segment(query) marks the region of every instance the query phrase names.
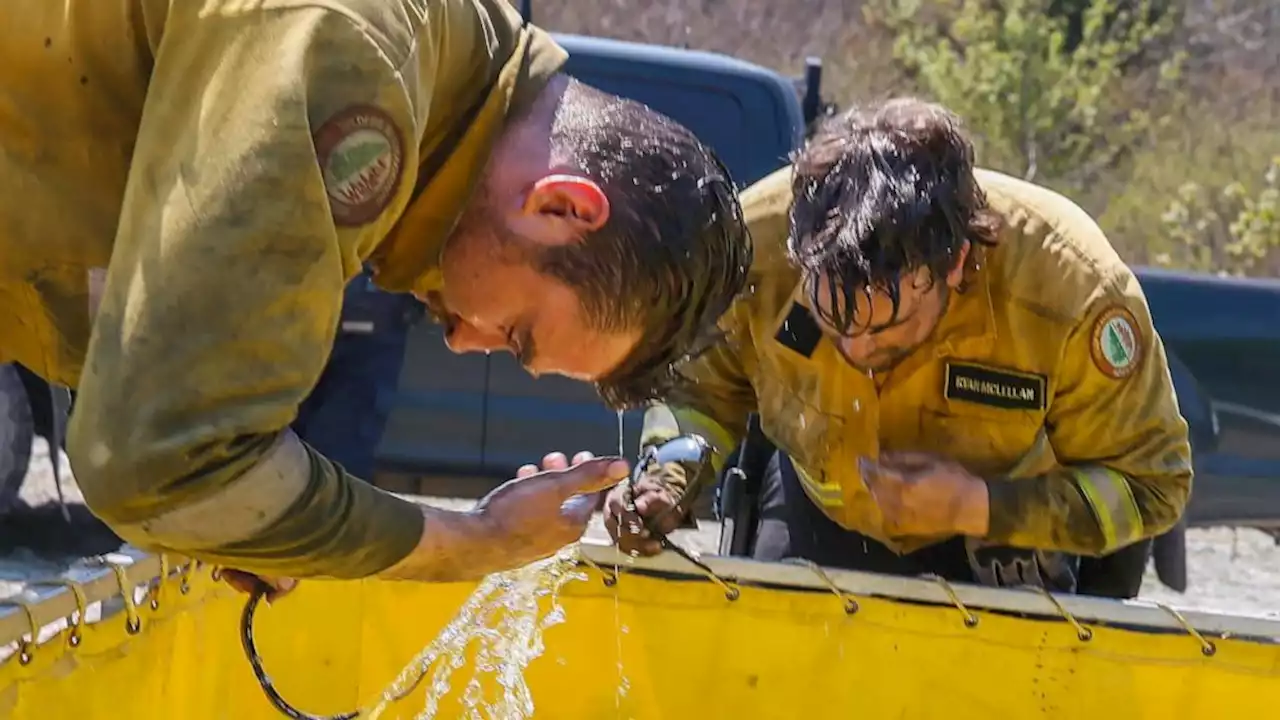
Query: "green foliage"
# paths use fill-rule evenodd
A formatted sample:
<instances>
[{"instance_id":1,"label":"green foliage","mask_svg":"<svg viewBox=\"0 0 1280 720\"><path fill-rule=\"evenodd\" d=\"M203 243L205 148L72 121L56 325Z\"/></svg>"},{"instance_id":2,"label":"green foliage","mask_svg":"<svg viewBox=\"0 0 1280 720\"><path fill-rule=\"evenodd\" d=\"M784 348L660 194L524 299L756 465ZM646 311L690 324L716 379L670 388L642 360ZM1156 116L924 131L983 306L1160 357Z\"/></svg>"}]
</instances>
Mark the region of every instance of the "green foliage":
<instances>
[{"instance_id":1,"label":"green foliage","mask_svg":"<svg viewBox=\"0 0 1280 720\"><path fill-rule=\"evenodd\" d=\"M1267 260L1275 261L1280 253L1280 156L1274 157L1257 190L1252 190L1239 180L1211 190L1193 181L1183 184L1174 200L1170 202L1161 219L1168 238L1168 248L1152 255L1157 264L1225 275L1244 275L1268 270Z\"/></svg>"},{"instance_id":2,"label":"green foliage","mask_svg":"<svg viewBox=\"0 0 1280 720\"><path fill-rule=\"evenodd\" d=\"M1048 178L1073 187L1085 186L1100 173L1114 166L1125 152L1141 142L1158 123L1150 109L1157 95L1167 94L1178 77L1182 54L1162 50L1176 27L1175 15L1148 0L1123 3L1115 0L895 0L868 0L868 17L896 35L895 54L926 93L963 116L977 139L983 163L1030 179ZM1141 87L1147 96L1141 105L1133 103L1130 96Z\"/></svg>"}]
</instances>

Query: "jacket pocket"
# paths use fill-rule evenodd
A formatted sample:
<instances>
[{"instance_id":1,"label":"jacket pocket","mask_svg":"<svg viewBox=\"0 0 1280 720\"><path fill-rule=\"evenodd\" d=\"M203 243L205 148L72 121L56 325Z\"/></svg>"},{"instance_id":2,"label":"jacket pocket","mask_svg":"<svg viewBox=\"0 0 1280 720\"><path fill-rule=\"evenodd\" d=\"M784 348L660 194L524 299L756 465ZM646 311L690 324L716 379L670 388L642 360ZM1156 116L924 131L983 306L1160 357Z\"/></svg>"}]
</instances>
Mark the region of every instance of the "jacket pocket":
<instances>
[{"instance_id":1,"label":"jacket pocket","mask_svg":"<svg viewBox=\"0 0 1280 720\"><path fill-rule=\"evenodd\" d=\"M1025 477L1042 472L1053 466L1056 461L1049 443L1042 416L1030 413L1006 411L1004 417L985 408L972 412L953 408L947 412L925 407L922 417L922 437L929 439L932 451L957 461L973 472L986 476L1012 476Z\"/></svg>"}]
</instances>

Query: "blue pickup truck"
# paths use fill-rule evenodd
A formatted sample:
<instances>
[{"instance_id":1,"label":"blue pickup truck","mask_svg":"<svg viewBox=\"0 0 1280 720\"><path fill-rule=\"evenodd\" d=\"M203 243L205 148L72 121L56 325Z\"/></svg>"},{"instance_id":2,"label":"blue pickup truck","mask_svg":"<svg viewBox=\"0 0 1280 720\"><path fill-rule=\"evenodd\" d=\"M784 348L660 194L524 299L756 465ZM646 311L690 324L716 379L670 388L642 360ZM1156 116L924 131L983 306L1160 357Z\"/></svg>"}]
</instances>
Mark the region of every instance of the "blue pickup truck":
<instances>
[{"instance_id":1,"label":"blue pickup truck","mask_svg":"<svg viewBox=\"0 0 1280 720\"><path fill-rule=\"evenodd\" d=\"M1237 280L1140 268L1138 272L1170 356L1180 405L1192 428L1197 477L1186 524L1251 526L1280 532L1280 281ZM421 322L412 329L390 420L378 451L379 481L397 489L436 494L480 493L512 475L518 466L553 450L634 453L638 444L640 413L618 416L603 406L590 386L558 377L530 378L509 355L454 355L445 347L439 326ZM593 85L644 102L690 127L718 151L743 187L783 165L802 140L809 124L824 108L819 91L820 65L812 62L804 78L793 80L761 67L716 54L576 36L557 36L570 53L568 72ZM0 366L0 507L5 486L24 473L33 433L49 436L48 390L39 380L17 368ZM1186 575L1178 570L1183 546L1181 526L1157 544L1157 560L1165 559L1162 581L1180 590Z\"/></svg>"}]
</instances>

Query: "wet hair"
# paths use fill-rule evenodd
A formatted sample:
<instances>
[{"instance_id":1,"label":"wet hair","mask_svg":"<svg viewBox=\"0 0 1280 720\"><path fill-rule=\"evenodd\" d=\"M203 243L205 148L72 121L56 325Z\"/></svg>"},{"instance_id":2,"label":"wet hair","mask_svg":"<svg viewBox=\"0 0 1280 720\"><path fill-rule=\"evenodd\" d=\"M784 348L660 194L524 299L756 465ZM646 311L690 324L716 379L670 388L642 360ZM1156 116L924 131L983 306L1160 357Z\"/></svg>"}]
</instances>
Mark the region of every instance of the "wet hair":
<instances>
[{"instance_id":1,"label":"wet hair","mask_svg":"<svg viewBox=\"0 0 1280 720\"><path fill-rule=\"evenodd\" d=\"M597 392L614 409L631 408L664 396L679 382L679 367L718 340L717 322L744 286L752 258L752 247L731 176L717 156L684 127L644 105L571 80L560 101L551 128L552 155L598 183L611 203L609 220L580 243L546 249L537 260L540 270L576 289L592 328L605 332L642 330L640 343L609 376L596 382Z\"/></svg>"},{"instance_id":2,"label":"wet hair","mask_svg":"<svg viewBox=\"0 0 1280 720\"><path fill-rule=\"evenodd\" d=\"M973 176L974 151L958 117L944 107L910 97L854 108L823 123L794 159L793 185L794 201L790 212L789 257L801 271L814 308L822 320L844 335L855 334L856 293L884 292L894 304L891 323L897 319L900 305L899 280L925 267L930 271L926 289L953 269L965 240L972 242L968 272L975 267L980 248L996 244L1000 223ZM825 289L827 302L818 302Z\"/></svg>"}]
</instances>

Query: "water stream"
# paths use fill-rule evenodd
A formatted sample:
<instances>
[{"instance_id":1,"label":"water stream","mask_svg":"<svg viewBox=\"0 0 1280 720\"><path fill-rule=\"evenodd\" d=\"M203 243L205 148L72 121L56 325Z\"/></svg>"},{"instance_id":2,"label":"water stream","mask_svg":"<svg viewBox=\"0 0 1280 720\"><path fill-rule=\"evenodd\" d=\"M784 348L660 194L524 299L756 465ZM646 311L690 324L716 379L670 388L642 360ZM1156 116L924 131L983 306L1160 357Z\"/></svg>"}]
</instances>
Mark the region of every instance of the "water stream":
<instances>
[{"instance_id":1,"label":"water stream","mask_svg":"<svg viewBox=\"0 0 1280 720\"><path fill-rule=\"evenodd\" d=\"M533 715L535 705L524 675L530 663L544 653L543 631L566 620L559 596L563 587L573 580L587 580L587 575L578 568L579 546L574 544L551 557L514 570L493 574L485 578L439 635L418 654L363 715L373 720L427 679L426 707L414 720L432 720L439 715L441 701L450 697L458 682L463 682L461 700L463 720L525 720ZM622 665L622 634L628 630L621 622L621 611L615 591L615 620L618 631L618 712L629 685ZM623 412L617 413L618 455L624 455Z\"/></svg>"},{"instance_id":2,"label":"water stream","mask_svg":"<svg viewBox=\"0 0 1280 720\"><path fill-rule=\"evenodd\" d=\"M456 687L462 687L462 714L449 716L473 720L525 720L533 715L534 701L524 677L528 664L544 652L543 632L548 628L565 622L565 612L559 601L560 590L569 582L588 578L577 566L578 550L576 544L551 557L511 571L496 573L485 578L439 635L410 663L364 715L375 720L400 696L427 679L426 707L415 720L430 720L437 717L441 701L451 696Z\"/></svg>"}]
</instances>

